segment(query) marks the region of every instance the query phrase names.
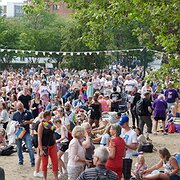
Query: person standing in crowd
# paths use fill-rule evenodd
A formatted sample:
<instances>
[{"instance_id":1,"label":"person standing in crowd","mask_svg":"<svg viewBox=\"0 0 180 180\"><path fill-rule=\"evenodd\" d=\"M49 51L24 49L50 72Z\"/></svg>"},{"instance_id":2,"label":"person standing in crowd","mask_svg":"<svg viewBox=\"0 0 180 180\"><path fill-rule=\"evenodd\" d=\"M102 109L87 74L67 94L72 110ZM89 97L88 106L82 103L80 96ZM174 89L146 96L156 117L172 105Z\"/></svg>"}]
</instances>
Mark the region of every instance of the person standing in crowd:
<instances>
[{"instance_id":1,"label":"person standing in crowd","mask_svg":"<svg viewBox=\"0 0 180 180\"><path fill-rule=\"evenodd\" d=\"M42 110L42 101L40 99L40 94L39 93L35 93L35 95L34 99L31 100L31 108L30 108L32 111L33 118L36 118Z\"/></svg>"},{"instance_id":2,"label":"person standing in crowd","mask_svg":"<svg viewBox=\"0 0 180 180\"><path fill-rule=\"evenodd\" d=\"M19 160L19 165L23 165L23 161L22 146L22 139L25 142L26 146L27 147L31 162L31 166L33 167L35 166L35 162L34 153L32 147L32 138L30 134L30 123L31 125L33 121L33 117L31 112L24 108L24 105L20 102L18 102L17 105L17 109L18 111L14 113L13 117L12 118L13 121L16 121L20 124L16 125L19 127L23 127L24 128L26 132L24 136L23 136L21 140L20 138L16 140L17 147L17 151Z\"/></svg>"},{"instance_id":3,"label":"person standing in crowd","mask_svg":"<svg viewBox=\"0 0 180 180\"><path fill-rule=\"evenodd\" d=\"M118 177L118 180L121 180L123 167L123 158L125 155L125 145L124 138L123 140L120 136L121 132L121 128L119 124L112 124L110 130L111 139L109 145L108 150L109 148L109 158L106 164L106 168L111 170L117 173Z\"/></svg>"},{"instance_id":4,"label":"person standing in crowd","mask_svg":"<svg viewBox=\"0 0 180 180\"><path fill-rule=\"evenodd\" d=\"M90 105L91 110L89 124L90 122L91 127L93 124L94 123L95 123L95 127L98 127L99 125L99 121L101 117L102 111L101 105L98 100L98 94L95 94L93 98L93 100L91 104Z\"/></svg>"},{"instance_id":5,"label":"person standing in crowd","mask_svg":"<svg viewBox=\"0 0 180 180\"><path fill-rule=\"evenodd\" d=\"M130 74L128 74L127 76L126 74L126 79L124 83L125 91L126 92L132 92L134 86L137 86L137 81L133 79L132 79Z\"/></svg>"},{"instance_id":6,"label":"person standing in crowd","mask_svg":"<svg viewBox=\"0 0 180 180\"><path fill-rule=\"evenodd\" d=\"M10 111L9 109L10 117L11 119L13 115L16 111L17 109L17 95L16 94L12 94L10 97L9 105Z\"/></svg>"},{"instance_id":7,"label":"person standing in crowd","mask_svg":"<svg viewBox=\"0 0 180 180\"><path fill-rule=\"evenodd\" d=\"M170 82L169 81L167 88L167 90L165 92L165 98L167 103L168 109L168 113L170 111L171 107L171 106L175 105L176 102L178 105L178 94L176 90L172 87L172 83Z\"/></svg>"},{"instance_id":8,"label":"person standing in crowd","mask_svg":"<svg viewBox=\"0 0 180 180\"><path fill-rule=\"evenodd\" d=\"M44 108L48 105L49 99L49 94L50 96L48 85L47 87L47 82L44 80L43 79L40 89L40 97L42 101L42 104Z\"/></svg>"},{"instance_id":9,"label":"person standing in crowd","mask_svg":"<svg viewBox=\"0 0 180 180\"><path fill-rule=\"evenodd\" d=\"M151 103L150 92L148 91L144 93L143 104L143 112L140 116L139 114L140 119L139 126L143 134L144 126L146 123L147 127L147 133L152 133L152 121L151 117L152 111L152 105Z\"/></svg>"},{"instance_id":10,"label":"person standing in crowd","mask_svg":"<svg viewBox=\"0 0 180 180\"><path fill-rule=\"evenodd\" d=\"M95 72L92 80L93 84L94 94L96 91L100 91L101 87L100 77L99 79L98 74L99 73Z\"/></svg>"},{"instance_id":11,"label":"person standing in crowd","mask_svg":"<svg viewBox=\"0 0 180 180\"><path fill-rule=\"evenodd\" d=\"M88 82L87 83L87 93L86 91L87 95L87 98L92 97L93 97L93 92L94 94L93 87L92 78L89 78Z\"/></svg>"},{"instance_id":12,"label":"person standing in crowd","mask_svg":"<svg viewBox=\"0 0 180 180\"><path fill-rule=\"evenodd\" d=\"M84 129L86 133L85 141L83 143L84 148L85 146L86 151L85 156L86 160L89 160L90 162L90 166L88 167L92 167L93 165L93 156L95 147L91 138L91 132L92 128L90 124L87 122L86 122L81 125Z\"/></svg>"},{"instance_id":13,"label":"person standing in crowd","mask_svg":"<svg viewBox=\"0 0 180 180\"><path fill-rule=\"evenodd\" d=\"M40 87L41 83L39 79L38 80L38 75L36 74L35 73L34 78L32 85L33 93L35 93L39 92Z\"/></svg>"},{"instance_id":14,"label":"person standing in crowd","mask_svg":"<svg viewBox=\"0 0 180 180\"><path fill-rule=\"evenodd\" d=\"M165 96L162 94L160 94L156 100L155 100L153 104L154 114L155 125L154 126L154 134L157 135L157 133L158 121L161 120L162 122L163 133L164 135L167 134L165 130L165 126L166 114L167 104L165 100Z\"/></svg>"},{"instance_id":15,"label":"person standing in crowd","mask_svg":"<svg viewBox=\"0 0 180 180\"><path fill-rule=\"evenodd\" d=\"M28 93L28 87L24 87L23 90L22 94L19 96L18 100L21 101L24 106L25 109L29 110L31 101L31 97Z\"/></svg>"},{"instance_id":16,"label":"person standing in crowd","mask_svg":"<svg viewBox=\"0 0 180 180\"><path fill-rule=\"evenodd\" d=\"M62 178L66 173L67 175L67 170L64 163L61 158L63 157L61 156L65 153L69 146L68 135L68 131L67 127L63 125L61 119L60 119L57 117L54 121L55 124L57 128L55 132L56 140L57 149L58 153L59 169L60 173L58 177L58 178Z\"/></svg>"},{"instance_id":17,"label":"person standing in crowd","mask_svg":"<svg viewBox=\"0 0 180 180\"><path fill-rule=\"evenodd\" d=\"M32 142L33 145L36 149L36 153L37 153L35 165L34 177L43 177L42 173L40 171L41 160L40 153L40 149L38 147L38 127L39 125L42 121L43 120L43 116L44 112L41 112L36 118L33 122L32 127L33 132L32 135L33 133Z\"/></svg>"},{"instance_id":18,"label":"person standing in crowd","mask_svg":"<svg viewBox=\"0 0 180 180\"><path fill-rule=\"evenodd\" d=\"M99 95L98 100L100 102L102 109L102 113L106 113L109 112L109 106L107 101L103 95Z\"/></svg>"},{"instance_id":19,"label":"person standing in crowd","mask_svg":"<svg viewBox=\"0 0 180 180\"><path fill-rule=\"evenodd\" d=\"M82 108L84 106L84 102L83 97L84 96L80 95L79 94L78 99L77 98L74 102L74 108L78 107Z\"/></svg>"},{"instance_id":20,"label":"person standing in crowd","mask_svg":"<svg viewBox=\"0 0 180 180\"><path fill-rule=\"evenodd\" d=\"M129 180L131 177L132 160L132 156L136 149L137 149L138 145L137 136L136 132L129 127L129 117L125 115L121 116L119 123L122 128L121 135L122 139L123 138L125 142L126 151L125 154L125 158L123 160L123 172L124 180Z\"/></svg>"},{"instance_id":21,"label":"person standing in crowd","mask_svg":"<svg viewBox=\"0 0 180 180\"><path fill-rule=\"evenodd\" d=\"M55 97L55 95L57 92L57 82L55 76L52 76L52 77L49 84L50 94L51 99Z\"/></svg>"},{"instance_id":22,"label":"person standing in crowd","mask_svg":"<svg viewBox=\"0 0 180 180\"><path fill-rule=\"evenodd\" d=\"M80 126L77 126L73 129L72 134L73 138L70 143L69 145L68 156L68 162L67 166L68 176L68 180L76 180L81 173L84 169L84 167L86 164L88 165L90 161L85 159L85 151L86 151L84 147L83 148L83 144L85 133L85 132L84 128Z\"/></svg>"},{"instance_id":23,"label":"person standing in crowd","mask_svg":"<svg viewBox=\"0 0 180 180\"><path fill-rule=\"evenodd\" d=\"M58 180L58 160L56 148L56 143L54 131L56 129L54 124L51 120L51 118L52 116L50 111L45 111L43 115L43 121L39 124L38 129L38 145L40 152L41 160L42 164L42 168L43 176L44 180L47 180L47 172L48 160L49 156L50 156L52 164L52 168L55 180Z\"/></svg>"},{"instance_id":24,"label":"person standing in crowd","mask_svg":"<svg viewBox=\"0 0 180 180\"><path fill-rule=\"evenodd\" d=\"M133 129L136 129L134 128L139 127L139 118L136 112L136 106L137 102L141 99L141 95L142 94L138 93L138 91L137 87L134 87L133 90L133 99L131 105L131 111L132 117Z\"/></svg>"},{"instance_id":25,"label":"person standing in crowd","mask_svg":"<svg viewBox=\"0 0 180 180\"><path fill-rule=\"evenodd\" d=\"M76 118L75 114L71 109L71 104L68 102L66 102L65 105L65 114L66 122L69 121L70 125L70 127L71 131L72 131L76 124Z\"/></svg>"},{"instance_id":26,"label":"person standing in crowd","mask_svg":"<svg viewBox=\"0 0 180 180\"><path fill-rule=\"evenodd\" d=\"M108 148L102 147L98 147L97 149L96 147L93 157L93 162L96 167L94 168L87 169L83 172L81 174L77 179L78 180L92 180L93 177L97 177L97 179L99 175L104 175L104 178L111 180L118 180L118 177L115 172L114 172L110 170L106 169L105 165L109 157L109 153L107 149Z\"/></svg>"},{"instance_id":27,"label":"person standing in crowd","mask_svg":"<svg viewBox=\"0 0 180 180\"><path fill-rule=\"evenodd\" d=\"M6 103L4 102L0 102L0 124L2 124L2 127L6 130L8 122L9 122L9 115L7 111Z\"/></svg>"},{"instance_id":28,"label":"person standing in crowd","mask_svg":"<svg viewBox=\"0 0 180 180\"><path fill-rule=\"evenodd\" d=\"M113 91L110 96L111 102L111 111L115 111L118 112L119 108L119 104L121 100L121 95L118 91L117 93L117 88L115 87L113 87Z\"/></svg>"}]
</instances>

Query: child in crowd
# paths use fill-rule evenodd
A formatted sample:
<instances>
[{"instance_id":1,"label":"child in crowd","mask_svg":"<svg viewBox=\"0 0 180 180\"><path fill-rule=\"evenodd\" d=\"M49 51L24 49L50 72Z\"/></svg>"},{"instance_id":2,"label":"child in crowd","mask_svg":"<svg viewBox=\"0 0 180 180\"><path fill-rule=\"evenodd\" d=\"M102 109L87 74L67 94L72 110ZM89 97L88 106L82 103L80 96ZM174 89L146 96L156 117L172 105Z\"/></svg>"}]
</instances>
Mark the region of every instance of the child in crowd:
<instances>
[{"instance_id":1,"label":"child in crowd","mask_svg":"<svg viewBox=\"0 0 180 180\"><path fill-rule=\"evenodd\" d=\"M132 178L130 179L137 179L137 180L141 179L142 172L147 169L147 164L145 163L145 159L143 155L139 155L137 158L138 162L135 164L135 168L132 172Z\"/></svg>"}]
</instances>

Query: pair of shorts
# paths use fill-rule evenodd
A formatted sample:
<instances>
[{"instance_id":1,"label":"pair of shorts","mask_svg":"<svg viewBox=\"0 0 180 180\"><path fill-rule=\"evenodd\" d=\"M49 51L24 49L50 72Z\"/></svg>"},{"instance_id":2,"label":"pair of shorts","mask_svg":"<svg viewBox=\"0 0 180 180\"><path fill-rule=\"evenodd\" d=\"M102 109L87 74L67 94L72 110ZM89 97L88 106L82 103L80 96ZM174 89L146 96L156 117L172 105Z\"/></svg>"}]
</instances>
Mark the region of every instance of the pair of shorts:
<instances>
[{"instance_id":1,"label":"pair of shorts","mask_svg":"<svg viewBox=\"0 0 180 180\"><path fill-rule=\"evenodd\" d=\"M160 120L165 121L166 119L166 117L155 117L153 118L157 121Z\"/></svg>"},{"instance_id":2,"label":"pair of shorts","mask_svg":"<svg viewBox=\"0 0 180 180\"><path fill-rule=\"evenodd\" d=\"M57 151L60 151L65 152L68 148L69 146L69 142L61 142L63 143L58 143L57 146Z\"/></svg>"}]
</instances>

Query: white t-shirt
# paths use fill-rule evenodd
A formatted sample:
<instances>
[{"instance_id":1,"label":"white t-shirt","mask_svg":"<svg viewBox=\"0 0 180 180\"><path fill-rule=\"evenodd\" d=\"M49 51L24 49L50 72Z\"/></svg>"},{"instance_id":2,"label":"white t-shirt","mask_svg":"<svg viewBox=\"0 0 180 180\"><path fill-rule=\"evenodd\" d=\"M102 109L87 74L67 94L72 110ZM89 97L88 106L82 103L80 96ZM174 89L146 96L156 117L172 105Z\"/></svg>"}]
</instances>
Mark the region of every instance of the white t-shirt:
<instances>
[{"instance_id":1,"label":"white t-shirt","mask_svg":"<svg viewBox=\"0 0 180 180\"><path fill-rule=\"evenodd\" d=\"M96 89L100 89L101 87L101 83L99 78L95 78L97 79L94 79L93 84L93 88Z\"/></svg>"},{"instance_id":2,"label":"white t-shirt","mask_svg":"<svg viewBox=\"0 0 180 180\"><path fill-rule=\"evenodd\" d=\"M124 129L122 129L121 136L124 140L127 145L130 145L134 143L137 143L137 135L135 131L131 129L127 132L124 131ZM132 154L137 151L127 148L126 153L125 159L126 157L126 159L131 158L132 158Z\"/></svg>"},{"instance_id":3,"label":"white t-shirt","mask_svg":"<svg viewBox=\"0 0 180 180\"><path fill-rule=\"evenodd\" d=\"M57 92L57 82L55 81L51 81L50 84L50 91L53 95L54 94Z\"/></svg>"},{"instance_id":4,"label":"white t-shirt","mask_svg":"<svg viewBox=\"0 0 180 180\"><path fill-rule=\"evenodd\" d=\"M132 79L131 80L127 80L124 82L125 90L126 91L132 91L134 86L137 86L137 81Z\"/></svg>"}]
</instances>

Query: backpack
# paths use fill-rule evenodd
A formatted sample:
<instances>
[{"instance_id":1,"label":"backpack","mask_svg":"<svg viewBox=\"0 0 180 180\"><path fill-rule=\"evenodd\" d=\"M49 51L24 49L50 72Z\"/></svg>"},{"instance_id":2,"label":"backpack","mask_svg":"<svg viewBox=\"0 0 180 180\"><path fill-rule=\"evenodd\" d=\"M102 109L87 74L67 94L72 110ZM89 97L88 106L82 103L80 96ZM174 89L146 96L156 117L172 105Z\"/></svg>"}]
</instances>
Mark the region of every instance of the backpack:
<instances>
[{"instance_id":1,"label":"backpack","mask_svg":"<svg viewBox=\"0 0 180 180\"><path fill-rule=\"evenodd\" d=\"M109 180L109 175L108 177L109 170L105 170L100 172L100 170L99 172L97 168L95 168L95 169L97 173L96 177L95 177L91 180Z\"/></svg>"},{"instance_id":2,"label":"backpack","mask_svg":"<svg viewBox=\"0 0 180 180\"><path fill-rule=\"evenodd\" d=\"M136 111L137 115L142 115L143 113L144 107L143 109L144 101L145 100L141 99L136 103Z\"/></svg>"},{"instance_id":3,"label":"backpack","mask_svg":"<svg viewBox=\"0 0 180 180\"><path fill-rule=\"evenodd\" d=\"M175 133L175 124L173 123L169 123L168 126L168 133Z\"/></svg>"}]
</instances>

